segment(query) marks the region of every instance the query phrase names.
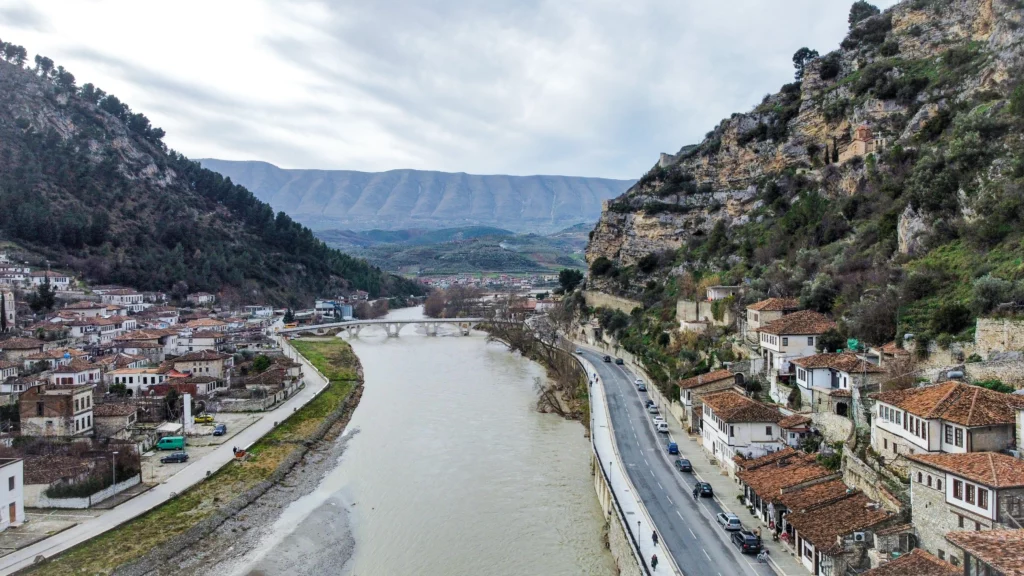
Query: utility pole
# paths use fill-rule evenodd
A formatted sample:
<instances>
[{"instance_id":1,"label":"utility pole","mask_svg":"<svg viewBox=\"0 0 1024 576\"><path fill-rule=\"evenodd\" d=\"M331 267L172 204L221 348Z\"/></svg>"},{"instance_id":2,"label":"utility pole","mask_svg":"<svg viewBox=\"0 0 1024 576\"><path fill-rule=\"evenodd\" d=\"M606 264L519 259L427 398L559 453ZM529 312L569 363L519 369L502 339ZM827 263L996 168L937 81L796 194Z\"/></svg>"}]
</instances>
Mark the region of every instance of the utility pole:
<instances>
[{"instance_id":1,"label":"utility pole","mask_svg":"<svg viewBox=\"0 0 1024 576\"><path fill-rule=\"evenodd\" d=\"M113 479L112 485L116 483L116 455L120 452L116 451L112 451L112 481Z\"/></svg>"}]
</instances>

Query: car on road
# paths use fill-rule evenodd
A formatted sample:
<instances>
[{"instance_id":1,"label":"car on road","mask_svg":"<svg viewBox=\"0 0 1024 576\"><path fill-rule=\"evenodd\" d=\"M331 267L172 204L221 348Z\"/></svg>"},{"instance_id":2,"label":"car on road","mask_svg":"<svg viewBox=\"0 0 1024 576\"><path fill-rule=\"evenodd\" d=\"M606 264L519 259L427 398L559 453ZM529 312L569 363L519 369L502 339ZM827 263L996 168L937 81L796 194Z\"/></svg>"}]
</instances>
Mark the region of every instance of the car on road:
<instances>
[{"instance_id":1,"label":"car on road","mask_svg":"<svg viewBox=\"0 0 1024 576\"><path fill-rule=\"evenodd\" d=\"M719 513L715 516L718 522L726 531L735 531L742 530L741 521L737 515L730 513Z\"/></svg>"},{"instance_id":2,"label":"car on road","mask_svg":"<svg viewBox=\"0 0 1024 576\"><path fill-rule=\"evenodd\" d=\"M214 416L207 414L197 416L193 419L195 423L214 423Z\"/></svg>"},{"instance_id":3,"label":"car on road","mask_svg":"<svg viewBox=\"0 0 1024 576\"><path fill-rule=\"evenodd\" d=\"M692 465L688 459L679 458L674 463L677 469L681 472L685 472L692 473L693 471Z\"/></svg>"},{"instance_id":4,"label":"car on road","mask_svg":"<svg viewBox=\"0 0 1024 576\"><path fill-rule=\"evenodd\" d=\"M659 414L659 410L657 406L656 406L652 404L648 406L647 411L651 414Z\"/></svg>"},{"instance_id":5,"label":"car on road","mask_svg":"<svg viewBox=\"0 0 1024 576\"><path fill-rule=\"evenodd\" d=\"M647 390L646 386L644 384L640 384L637 388L638 391L642 392L646 392Z\"/></svg>"},{"instance_id":6,"label":"car on road","mask_svg":"<svg viewBox=\"0 0 1024 576\"><path fill-rule=\"evenodd\" d=\"M643 380L638 378L634 382L634 384L638 386L644 384L644 382Z\"/></svg>"},{"instance_id":7,"label":"car on road","mask_svg":"<svg viewBox=\"0 0 1024 576\"><path fill-rule=\"evenodd\" d=\"M653 422L656 424L660 422L665 422L665 420L662 416L658 415L653 417Z\"/></svg>"},{"instance_id":8,"label":"car on road","mask_svg":"<svg viewBox=\"0 0 1024 576\"><path fill-rule=\"evenodd\" d=\"M623 359L621 358L616 358L614 363L617 365L623 365L624 363Z\"/></svg>"},{"instance_id":9,"label":"car on road","mask_svg":"<svg viewBox=\"0 0 1024 576\"><path fill-rule=\"evenodd\" d=\"M183 452L175 452L166 456L165 456L160 459L161 463L183 463L188 461L189 457L187 453Z\"/></svg>"},{"instance_id":10,"label":"car on road","mask_svg":"<svg viewBox=\"0 0 1024 576\"><path fill-rule=\"evenodd\" d=\"M226 434L227 430L226 424L221 423L215 425L213 433L214 436L222 436Z\"/></svg>"},{"instance_id":11,"label":"car on road","mask_svg":"<svg viewBox=\"0 0 1024 576\"><path fill-rule=\"evenodd\" d=\"M645 408L648 408L654 405L655 404L653 400L649 399L647 399L645 403Z\"/></svg>"},{"instance_id":12,"label":"car on road","mask_svg":"<svg viewBox=\"0 0 1024 576\"><path fill-rule=\"evenodd\" d=\"M612 362L611 361L611 357L607 355L603 356L603 362L608 363Z\"/></svg>"},{"instance_id":13,"label":"car on road","mask_svg":"<svg viewBox=\"0 0 1024 576\"><path fill-rule=\"evenodd\" d=\"M761 544L760 539L751 532L744 530L740 530L732 533L731 541L740 548L741 552L745 554L758 554L761 550Z\"/></svg>"},{"instance_id":14,"label":"car on road","mask_svg":"<svg viewBox=\"0 0 1024 576\"><path fill-rule=\"evenodd\" d=\"M678 455L679 451L678 446L676 442L669 442L667 445L668 454L673 455Z\"/></svg>"},{"instance_id":15,"label":"car on road","mask_svg":"<svg viewBox=\"0 0 1024 576\"><path fill-rule=\"evenodd\" d=\"M667 433L669 432L669 428L666 422L662 421L655 424L657 432L662 433Z\"/></svg>"},{"instance_id":16,"label":"car on road","mask_svg":"<svg viewBox=\"0 0 1024 576\"><path fill-rule=\"evenodd\" d=\"M584 353L582 349L577 348L575 351L575 354L580 354L580 355Z\"/></svg>"},{"instance_id":17,"label":"car on road","mask_svg":"<svg viewBox=\"0 0 1024 576\"><path fill-rule=\"evenodd\" d=\"M693 492L694 496L709 497L713 497L713 488L709 483L705 482L698 482L694 487Z\"/></svg>"}]
</instances>

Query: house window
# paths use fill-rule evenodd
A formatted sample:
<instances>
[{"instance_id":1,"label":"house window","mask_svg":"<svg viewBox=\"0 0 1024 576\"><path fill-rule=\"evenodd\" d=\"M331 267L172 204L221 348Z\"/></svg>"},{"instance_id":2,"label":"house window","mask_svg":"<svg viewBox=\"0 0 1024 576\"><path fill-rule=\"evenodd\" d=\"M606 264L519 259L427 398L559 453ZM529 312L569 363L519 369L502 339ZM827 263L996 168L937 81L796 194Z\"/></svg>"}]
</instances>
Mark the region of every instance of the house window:
<instances>
[{"instance_id":1,"label":"house window","mask_svg":"<svg viewBox=\"0 0 1024 576\"><path fill-rule=\"evenodd\" d=\"M926 422L922 425L921 430L921 438L925 440L929 439L928 438L927 429L927 422Z\"/></svg>"},{"instance_id":2,"label":"house window","mask_svg":"<svg viewBox=\"0 0 1024 576\"><path fill-rule=\"evenodd\" d=\"M953 438L953 427L947 423L944 427L945 431L945 443L952 445L954 441Z\"/></svg>"},{"instance_id":3,"label":"house window","mask_svg":"<svg viewBox=\"0 0 1024 576\"><path fill-rule=\"evenodd\" d=\"M938 558L941 560L945 560L945 551L941 549L939 549L938 552Z\"/></svg>"},{"instance_id":4,"label":"house window","mask_svg":"<svg viewBox=\"0 0 1024 576\"><path fill-rule=\"evenodd\" d=\"M962 516L958 516L958 527L960 528L964 528L964 517Z\"/></svg>"},{"instance_id":5,"label":"house window","mask_svg":"<svg viewBox=\"0 0 1024 576\"><path fill-rule=\"evenodd\" d=\"M962 500L963 498L963 482L959 480L953 480L953 495L955 499ZM961 525L962 528L962 522Z\"/></svg>"},{"instance_id":6,"label":"house window","mask_svg":"<svg viewBox=\"0 0 1024 576\"><path fill-rule=\"evenodd\" d=\"M887 450L888 448L888 441L887 439L883 439L883 449Z\"/></svg>"},{"instance_id":7,"label":"house window","mask_svg":"<svg viewBox=\"0 0 1024 576\"><path fill-rule=\"evenodd\" d=\"M933 482L932 479L931 475L927 475L927 477L926 482L928 487L932 487Z\"/></svg>"},{"instance_id":8,"label":"house window","mask_svg":"<svg viewBox=\"0 0 1024 576\"><path fill-rule=\"evenodd\" d=\"M807 345L809 346L813 346L814 344L814 337L808 337L807 340Z\"/></svg>"},{"instance_id":9,"label":"house window","mask_svg":"<svg viewBox=\"0 0 1024 576\"><path fill-rule=\"evenodd\" d=\"M923 476L921 472L918 472L917 475L917 481L918 483L922 483L922 478Z\"/></svg>"},{"instance_id":10,"label":"house window","mask_svg":"<svg viewBox=\"0 0 1024 576\"><path fill-rule=\"evenodd\" d=\"M16 484L16 480L14 476L10 476L8 484L9 486L9 491L13 491L15 488Z\"/></svg>"},{"instance_id":11,"label":"house window","mask_svg":"<svg viewBox=\"0 0 1024 576\"><path fill-rule=\"evenodd\" d=\"M938 490L942 490L942 480L940 479L936 479L936 489Z\"/></svg>"},{"instance_id":12,"label":"house window","mask_svg":"<svg viewBox=\"0 0 1024 576\"><path fill-rule=\"evenodd\" d=\"M784 346L788 346L788 337L783 337L782 340L782 345Z\"/></svg>"},{"instance_id":13,"label":"house window","mask_svg":"<svg viewBox=\"0 0 1024 576\"><path fill-rule=\"evenodd\" d=\"M812 559L813 555L811 545L809 544L805 541L804 546L804 556L809 559Z\"/></svg>"},{"instance_id":14,"label":"house window","mask_svg":"<svg viewBox=\"0 0 1024 576\"><path fill-rule=\"evenodd\" d=\"M975 486L971 484L966 484L966 496L965 501L970 504L975 504Z\"/></svg>"},{"instance_id":15,"label":"house window","mask_svg":"<svg viewBox=\"0 0 1024 576\"><path fill-rule=\"evenodd\" d=\"M730 425L729 428L729 435L730 437L734 437L734 426Z\"/></svg>"},{"instance_id":16,"label":"house window","mask_svg":"<svg viewBox=\"0 0 1024 576\"><path fill-rule=\"evenodd\" d=\"M963 447L963 429L959 428L955 428L955 445L958 447Z\"/></svg>"},{"instance_id":17,"label":"house window","mask_svg":"<svg viewBox=\"0 0 1024 576\"><path fill-rule=\"evenodd\" d=\"M770 437L771 435L772 437L772 427L770 426L766 426L766 435Z\"/></svg>"},{"instance_id":18,"label":"house window","mask_svg":"<svg viewBox=\"0 0 1024 576\"><path fill-rule=\"evenodd\" d=\"M979 487L977 490L978 502L978 506L987 510L988 506L988 490L984 488Z\"/></svg>"}]
</instances>

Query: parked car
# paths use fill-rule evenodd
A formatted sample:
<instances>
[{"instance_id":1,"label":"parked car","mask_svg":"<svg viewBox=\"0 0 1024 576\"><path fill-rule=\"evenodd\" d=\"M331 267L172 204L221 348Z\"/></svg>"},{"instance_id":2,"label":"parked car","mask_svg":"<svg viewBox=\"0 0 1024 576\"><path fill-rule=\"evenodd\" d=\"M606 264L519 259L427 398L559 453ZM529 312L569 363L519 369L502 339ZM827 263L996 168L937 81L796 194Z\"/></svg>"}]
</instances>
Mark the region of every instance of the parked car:
<instances>
[{"instance_id":1,"label":"parked car","mask_svg":"<svg viewBox=\"0 0 1024 576\"><path fill-rule=\"evenodd\" d=\"M610 363L611 361L611 357L607 355L606 355L604 356L603 357L603 362Z\"/></svg>"},{"instance_id":2,"label":"parked car","mask_svg":"<svg viewBox=\"0 0 1024 576\"><path fill-rule=\"evenodd\" d=\"M749 531L744 530L740 530L732 533L731 541L739 547L742 553L747 554L758 554L761 549L761 543L759 538Z\"/></svg>"},{"instance_id":3,"label":"parked car","mask_svg":"<svg viewBox=\"0 0 1024 576\"><path fill-rule=\"evenodd\" d=\"M644 382L643 380L638 378L634 381L635 385L639 386L644 384Z\"/></svg>"},{"instance_id":4,"label":"parked car","mask_svg":"<svg viewBox=\"0 0 1024 576\"><path fill-rule=\"evenodd\" d=\"M215 425L213 433L214 436L221 436L226 434L227 430L226 424L221 423Z\"/></svg>"},{"instance_id":5,"label":"parked car","mask_svg":"<svg viewBox=\"0 0 1024 576\"><path fill-rule=\"evenodd\" d=\"M160 439L155 447L159 450L183 450L185 446L185 440L183 436L168 436Z\"/></svg>"},{"instance_id":6,"label":"parked car","mask_svg":"<svg viewBox=\"0 0 1024 576\"><path fill-rule=\"evenodd\" d=\"M645 403L645 408L648 408L655 405L654 401L650 399L647 399Z\"/></svg>"},{"instance_id":7,"label":"parked car","mask_svg":"<svg viewBox=\"0 0 1024 576\"><path fill-rule=\"evenodd\" d=\"M693 473L692 465L688 459L681 459L683 458L675 460L675 465L677 469L681 472Z\"/></svg>"},{"instance_id":8,"label":"parked car","mask_svg":"<svg viewBox=\"0 0 1024 576\"><path fill-rule=\"evenodd\" d=\"M189 457L187 453L183 452L175 452L166 456L165 456L160 459L161 463L182 463L188 461Z\"/></svg>"},{"instance_id":9,"label":"parked car","mask_svg":"<svg viewBox=\"0 0 1024 576\"><path fill-rule=\"evenodd\" d=\"M637 388L638 391L642 392L646 392L647 390L646 386L644 384L640 384Z\"/></svg>"},{"instance_id":10,"label":"parked car","mask_svg":"<svg viewBox=\"0 0 1024 576\"><path fill-rule=\"evenodd\" d=\"M669 432L669 428L666 422L662 421L655 424L657 432L662 433L667 433Z\"/></svg>"},{"instance_id":11,"label":"parked car","mask_svg":"<svg viewBox=\"0 0 1024 576\"><path fill-rule=\"evenodd\" d=\"M705 482L698 482L695 486L693 492L694 496L709 497L713 497L713 488L709 483Z\"/></svg>"},{"instance_id":12,"label":"parked car","mask_svg":"<svg viewBox=\"0 0 1024 576\"><path fill-rule=\"evenodd\" d=\"M673 442L669 442L667 445L668 454L673 455L678 455L679 451L677 443Z\"/></svg>"},{"instance_id":13,"label":"parked car","mask_svg":"<svg viewBox=\"0 0 1024 576\"><path fill-rule=\"evenodd\" d=\"M616 358L614 363L617 365L623 365L624 363L623 359L621 358Z\"/></svg>"},{"instance_id":14,"label":"parked car","mask_svg":"<svg viewBox=\"0 0 1024 576\"><path fill-rule=\"evenodd\" d=\"M742 526L739 517L731 513L719 513L715 516L718 522L725 530L732 531L742 530Z\"/></svg>"},{"instance_id":15,"label":"parked car","mask_svg":"<svg viewBox=\"0 0 1024 576\"><path fill-rule=\"evenodd\" d=\"M214 423L214 416L207 414L202 415L194 417L194 422L198 424L199 423Z\"/></svg>"},{"instance_id":16,"label":"parked car","mask_svg":"<svg viewBox=\"0 0 1024 576\"><path fill-rule=\"evenodd\" d=\"M653 417L653 422L656 424L663 422L667 422L666 421L662 416L658 415Z\"/></svg>"},{"instance_id":17,"label":"parked car","mask_svg":"<svg viewBox=\"0 0 1024 576\"><path fill-rule=\"evenodd\" d=\"M658 407L652 404L648 406L647 411L651 414L659 414L659 412Z\"/></svg>"}]
</instances>

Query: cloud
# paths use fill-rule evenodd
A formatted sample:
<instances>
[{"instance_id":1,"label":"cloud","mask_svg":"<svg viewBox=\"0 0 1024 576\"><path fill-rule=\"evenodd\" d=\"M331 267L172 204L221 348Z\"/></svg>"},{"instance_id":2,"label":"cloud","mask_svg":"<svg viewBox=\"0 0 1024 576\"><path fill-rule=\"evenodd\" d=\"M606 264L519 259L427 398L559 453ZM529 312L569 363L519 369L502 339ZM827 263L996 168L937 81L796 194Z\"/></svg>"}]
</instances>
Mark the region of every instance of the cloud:
<instances>
[{"instance_id":1,"label":"cloud","mask_svg":"<svg viewBox=\"0 0 1024 576\"><path fill-rule=\"evenodd\" d=\"M45 32L51 29L47 17L27 2L15 2L0 7L0 24L10 26L14 28L36 30L36 31Z\"/></svg>"},{"instance_id":2,"label":"cloud","mask_svg":"<svg viewBox=\"0 0 1024 576\"><path fill-rule=\"evenodd\" d=\"M174 1L105 0L103 10L81 10L73 0L38 3L37 22L49 20L52 33L34 36L82 81L94 81L168 130L167 143L191 156L263 160L287 167L375 170L414 168L487 173L581 175L636 178L654 164L658 154L698 141L725 116L749 109L792 78L791 54L805 44L824 53L836 47L845 33L848 4L815 0L662 3L654 0L500 0L484 3L457 0L323 1L222 0L185 15ZM133 22L162 22L158 27L127 26Z\"/></svg>"}]
</instances>

